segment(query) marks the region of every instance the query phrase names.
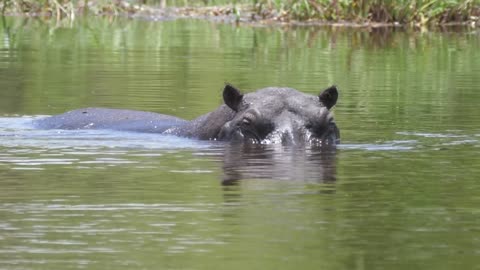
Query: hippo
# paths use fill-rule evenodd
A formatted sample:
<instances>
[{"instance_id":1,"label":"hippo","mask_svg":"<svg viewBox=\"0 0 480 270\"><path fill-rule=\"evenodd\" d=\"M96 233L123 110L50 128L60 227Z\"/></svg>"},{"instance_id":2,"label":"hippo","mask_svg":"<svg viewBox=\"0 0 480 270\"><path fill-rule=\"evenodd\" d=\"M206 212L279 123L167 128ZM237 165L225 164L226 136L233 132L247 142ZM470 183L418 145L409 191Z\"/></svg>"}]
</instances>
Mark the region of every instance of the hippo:
<instances>
[{"instance_id":1,"label":"hippo","mask_svg":"<svg viewBox=\"0 0 480 270\"><path fill-rule=\"evenodd\" d=\"M36 127L44 129L108 129L126 131L145 132L179 136L204 140L215 140L256 144L280 143L285 144L311 144L334 145L340 142L340 134L330 110L336 104L338 97L338 91L336 86L330 86L317 96L302 93L292 88L280 87L267 87L244 95L236 88L230 84L226 84L223 90L223 97L224 103L215 110L190 121L173 116L149 112L131 110L100 108L86 108L78 109L61 114L40 119L33 121Z\"/></svg>"}]
</instances>

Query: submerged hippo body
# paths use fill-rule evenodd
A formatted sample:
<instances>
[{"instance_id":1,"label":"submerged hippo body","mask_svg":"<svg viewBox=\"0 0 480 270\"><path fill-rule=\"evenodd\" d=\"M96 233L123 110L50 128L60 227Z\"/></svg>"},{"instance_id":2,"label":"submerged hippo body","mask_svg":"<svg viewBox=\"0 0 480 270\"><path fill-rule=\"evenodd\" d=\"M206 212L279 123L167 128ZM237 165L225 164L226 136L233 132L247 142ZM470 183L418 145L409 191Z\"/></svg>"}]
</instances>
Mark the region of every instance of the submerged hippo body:
<instances>
[{"instance_id":1,"label":"submerged hippo body","mask_svg":"<svg viewBox=\"0 0 480 270\"><path fill-rule=\"evenodd\" d=\"M97 108L83 108L70 111L62 114L40 119L35 121L35 126L45 129L105 129L142 132L159 133L165 132L168 128L184 125L189 121L172 116L149 112L119 109Z\"/></svg>"},{"instance_id":2,"label":"submerged hippo body","mask_svg":"<svg viewBox=\"0 0 480 270\"><path fill-rule=\"evenodd\" d=\"M318 96L308 95L291 88L268 87L245 95L231 85L226 85L223 91L224 104L213 111L190 121L172 116L148 112L100 108L87 108L74 110L58 115L36 120L34 124L39 128L48 129L107 129L167 134L206 140L217 140L258 143L310 143L333 144L338 143L340 138L338 129L329 110L336 104L338 93L335 86L329 87Z\"/></svg>"}]
</instances>

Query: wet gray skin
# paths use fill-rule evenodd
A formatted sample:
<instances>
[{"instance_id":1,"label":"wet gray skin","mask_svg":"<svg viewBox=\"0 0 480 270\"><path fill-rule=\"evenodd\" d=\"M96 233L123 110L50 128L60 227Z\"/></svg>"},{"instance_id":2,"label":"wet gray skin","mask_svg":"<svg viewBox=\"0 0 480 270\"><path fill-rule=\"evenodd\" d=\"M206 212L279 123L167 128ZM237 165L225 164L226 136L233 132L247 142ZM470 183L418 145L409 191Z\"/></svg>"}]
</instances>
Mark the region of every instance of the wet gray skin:
<instances>
[{"instance_id":1,"label":"wet gray skin","mask_svg":"<svg viewBox=\"0 0 480 270\"><path fill-rule=\"evenodd\" d=\"M239 141L249 141L255 143L276 143L291 144L314 143L335 144L339 142L339 131L329 110L335 104L338 97L337 88L333 86L327 89L318 96L307 95L291 88L266 88L250 94L243 95L234 87L227 85L224 90L224 98L226 105L236 112L232 120L225 123L221 129L218 138L222 140Z\"/></svg>"},{"instance_id":2,"label":"wet gray skin","mask_svg":"<svg viewBox=\"0 0 480 270\"><path fill-rule=\"evenodd\" d=\"M271 143L294 144L311 144L334 145L339 143L340 135L330 110L337 103L338 93L336 86L331 86L317 96L305 94L291 88L268 87L243 95L238 89L228 84L224 87L223 94L224 104L215 110L190 121L172 116L149 112L100 108L84 108L33 121L36 127L46 129L106 129L167 134L206 140L217 140L247 143L267 144Z\"/></svg>"}]
</instances>

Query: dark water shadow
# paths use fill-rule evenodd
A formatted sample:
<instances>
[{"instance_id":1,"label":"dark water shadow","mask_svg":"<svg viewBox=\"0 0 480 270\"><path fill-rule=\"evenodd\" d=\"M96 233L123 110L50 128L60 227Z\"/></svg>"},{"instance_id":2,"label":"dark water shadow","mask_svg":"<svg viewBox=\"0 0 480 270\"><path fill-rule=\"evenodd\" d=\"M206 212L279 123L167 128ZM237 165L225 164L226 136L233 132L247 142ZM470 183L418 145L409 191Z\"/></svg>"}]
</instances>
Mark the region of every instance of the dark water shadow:
<instances>
[{"instance_id":1,"label":"dark water shadow","mask_svg":"<svg viewBox=\"0 0 480 270\"><path fill-rule=\"evenodd\" d=\"M304 147L273 145L257 145L227 144L224 149L224 153L222 157L223 165L222 164L223 172L222 185L227 186L238 184L240 180L249 179L267 179L280 181L284 180L289 181L298 181L316 183L331 183L336 181L336 150L331 148L313 147Z\"/></svg>"}]
</instances>

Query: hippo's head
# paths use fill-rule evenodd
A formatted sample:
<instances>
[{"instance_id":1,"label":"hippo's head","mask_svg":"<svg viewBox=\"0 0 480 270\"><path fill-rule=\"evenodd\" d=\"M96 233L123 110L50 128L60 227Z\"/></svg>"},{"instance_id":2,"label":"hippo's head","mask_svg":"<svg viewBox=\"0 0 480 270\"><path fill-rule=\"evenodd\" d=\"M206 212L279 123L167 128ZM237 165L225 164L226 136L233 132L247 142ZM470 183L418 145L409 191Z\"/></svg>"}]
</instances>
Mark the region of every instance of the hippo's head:
<instances>
[{"instance_id":1,"label":"hippo's head","mask_svg":"<svg viewBox=\"0 0 480 270\"><path fill-rule=\"evenodd\" d=\"M340 135L330 110L337 102L338 94L336 86L331 86L316 96L305 94L290 88L279 88L271 87L243 95L240 91L230 85L226 85L223 92L224 103L235 112L234 118L225 123L221 129L218 139L224 140L259 143L310 144L333 145L339 142Z\"/></svg>"}]
</instances>

